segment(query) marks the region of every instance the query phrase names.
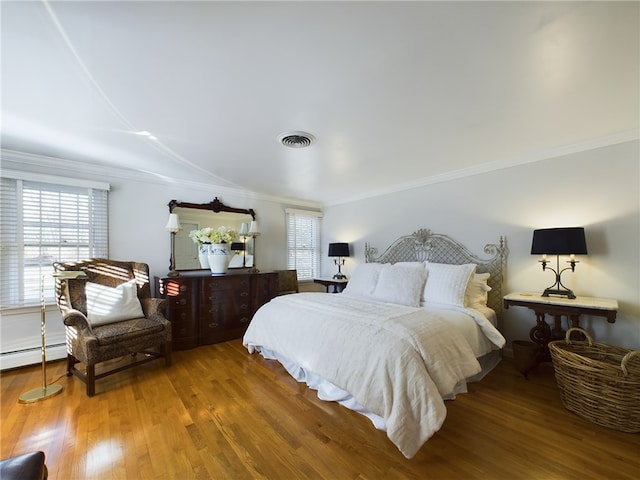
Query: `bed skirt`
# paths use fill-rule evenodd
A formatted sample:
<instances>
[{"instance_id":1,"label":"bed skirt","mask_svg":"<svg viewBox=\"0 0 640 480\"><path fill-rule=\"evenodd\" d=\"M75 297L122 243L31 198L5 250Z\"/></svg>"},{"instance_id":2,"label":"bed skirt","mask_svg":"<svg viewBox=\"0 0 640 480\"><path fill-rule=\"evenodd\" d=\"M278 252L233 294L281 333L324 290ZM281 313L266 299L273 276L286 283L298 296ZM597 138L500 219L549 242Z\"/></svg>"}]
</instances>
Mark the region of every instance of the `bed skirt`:
<instances>
[{"instance_id":1,"label":"bed skirt","mask_svg":"<svg viewBox=\"0 0 640 480\"><path fill-rule=\"evenodd\" d=\"M351 394L316 374L308 371L291 361L283 357L276 352L257 346L254 348L266 359L278 361L296 381L305 383L310 388L317 391L318 399L325 401L334 401L349 409L361 414L368 418L378 430L386 431L386 425L383 417L367 410L355 400ZM501 359L501 350L494 350L478 359L482 369L479 373L457 384L453 393L442 398L445 400L453 400L459 394L467 392L467 383L479 381L498 365Z\"/></svg>"}]
</instances>

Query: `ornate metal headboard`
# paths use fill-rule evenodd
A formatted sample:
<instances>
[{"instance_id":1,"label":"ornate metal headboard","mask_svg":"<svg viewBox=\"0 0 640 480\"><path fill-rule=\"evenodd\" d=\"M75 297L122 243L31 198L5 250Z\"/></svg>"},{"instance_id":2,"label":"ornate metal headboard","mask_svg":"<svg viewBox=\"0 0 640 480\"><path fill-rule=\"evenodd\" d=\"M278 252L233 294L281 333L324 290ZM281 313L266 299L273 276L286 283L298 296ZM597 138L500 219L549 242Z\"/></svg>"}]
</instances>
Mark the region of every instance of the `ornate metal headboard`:
<instances>
[{"instance_id":1,"label":"ornate metal headboard","mask_svg":"<svg viewBox=\"0 0 640 480\"><path fill-rule=\"evenodd\" d=\"M473 263L477 264L476 273L490 273L488 284L492 289L488 294L488 306L494 310L499 317L503 310L503 299L502 288L508 252L505 239L501 236L498 244L487 244L484 248L484 253L492 256L487 259L483 259L470 252L466 247L447 235L431 233L429 229L420 229L412 234L400 237L380 255L376 257L377 249L365 243L365 262L370 263L390 263L420 261L426 261L434 263L459 264Z\"/></svg>"}]
</instances>

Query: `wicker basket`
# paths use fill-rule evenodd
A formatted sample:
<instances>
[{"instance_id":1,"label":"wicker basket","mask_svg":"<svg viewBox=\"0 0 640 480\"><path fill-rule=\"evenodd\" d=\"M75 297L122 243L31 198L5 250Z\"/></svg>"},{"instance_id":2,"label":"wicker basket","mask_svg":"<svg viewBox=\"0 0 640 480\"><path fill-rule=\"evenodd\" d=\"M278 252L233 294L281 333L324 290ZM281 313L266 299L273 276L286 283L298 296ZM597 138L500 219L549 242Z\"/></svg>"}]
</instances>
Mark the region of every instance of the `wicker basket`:
<instances>
[{"instance_id":1,"label":"wicker basket","mask_svg":"<svg viewBox=\"0 0 640 480\"><path fill-rule=\"evenodd\" d=\"M640 351L632 351L621 347L595 343L587 332L579 328L571 328L566 333L565 340L558 340L548 343L553 363L561 400L565 408L594 423L625 432L633 433L640 432ZM572 332L579 332L586 336L587 341L576 341L570 339Z\"/></svg>"}]
</instances>

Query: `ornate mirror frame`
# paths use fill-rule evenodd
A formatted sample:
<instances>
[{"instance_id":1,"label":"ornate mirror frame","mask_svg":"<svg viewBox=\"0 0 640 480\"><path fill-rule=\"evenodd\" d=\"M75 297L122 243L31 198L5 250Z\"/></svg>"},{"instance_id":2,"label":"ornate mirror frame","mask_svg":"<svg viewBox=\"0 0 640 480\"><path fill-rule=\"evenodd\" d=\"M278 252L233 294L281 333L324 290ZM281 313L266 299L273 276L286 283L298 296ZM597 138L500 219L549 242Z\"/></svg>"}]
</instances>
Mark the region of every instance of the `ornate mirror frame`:
<instances>
[{"instance_id":1,"label":"ornate mirror frame","mask_svg":"<svg viewBox=\"0 0 640 480\"><path fill-rule=\"evenodd\" d=\"M254 209L243 209L231 207L224 204L215 196L214 200L208 203L200 204L184 202L180 202L176 200L171 200L168 205L170 214L176 207L185 208L190 208L202 210L210 210L216 213L224 212L233 213L246 214L250 215L254 221L256 217Z\"/></svg>"},{"instance_id":2,"label":"ornate mirror frame","mask_svg":"<svg viewBox=\"0 0 640 480\"><path fill-rule=\"evenodd\" d=\"M245 209L237 208L226 205L216 196L211 202L205 203L198 203L182 202L174 199L168 203L169 213L173 213L176 208L194 209L204 211L209 211L213 213L222 213L246 215L250 216L252 220L256 220L256 212L252 209ZM177 264L177 261L175 267L176 271L181 271L199 269L195 267L184 268ZM173 258L175 258L175 252L172 252Z\"/></svg>"}]
</instances>

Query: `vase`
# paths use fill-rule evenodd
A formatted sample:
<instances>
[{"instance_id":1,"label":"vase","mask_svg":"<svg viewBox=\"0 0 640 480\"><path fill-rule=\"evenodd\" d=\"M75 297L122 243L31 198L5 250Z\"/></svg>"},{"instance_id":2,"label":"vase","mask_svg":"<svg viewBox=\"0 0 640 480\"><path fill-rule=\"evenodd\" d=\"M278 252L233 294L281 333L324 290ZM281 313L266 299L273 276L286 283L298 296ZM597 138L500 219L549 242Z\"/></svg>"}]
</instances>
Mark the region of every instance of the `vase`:
<instances>
[{"instance_id":1,"label":"vase","mask_svg":"<svg viewBox=\"0 0 640 480\"><path fill-rule=\"evenodd\" d=\"M213 274L223 274L227 273L230 256L228 248L226 244L210 244L210 250L208 254L208 260L210 269Z\"/></svg>"},{"instance_id":2,"label":"vase","mask_svg":"<svg viewBox=\"0 0 640 480\"><path fill-rule=\"evenodd\" d=\"M206 269L210 268L208 258L209 251L211 246L211 244L200 244L198 248L198 255L199 261L201 268Z\"/></svg>"}]
</instances>

